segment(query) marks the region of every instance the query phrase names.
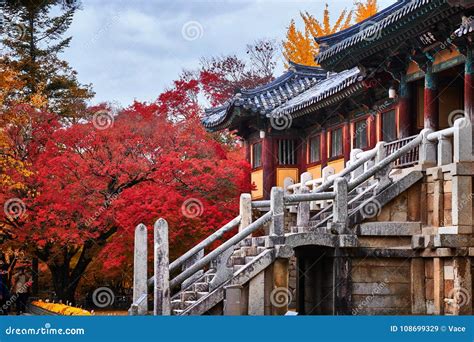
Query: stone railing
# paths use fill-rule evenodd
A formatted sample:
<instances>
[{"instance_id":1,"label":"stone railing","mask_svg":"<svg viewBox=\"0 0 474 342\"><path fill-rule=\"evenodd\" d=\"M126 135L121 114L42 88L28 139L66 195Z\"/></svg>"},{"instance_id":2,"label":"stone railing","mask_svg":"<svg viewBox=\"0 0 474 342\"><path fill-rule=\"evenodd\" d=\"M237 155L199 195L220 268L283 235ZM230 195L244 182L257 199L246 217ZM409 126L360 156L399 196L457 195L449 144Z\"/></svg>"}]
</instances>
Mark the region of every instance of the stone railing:
<instances>
[{"instance_id":1,"label":"stone railing","mask_svg":"<svg viewBox=\"0 0 474 342\"><path fill-rule=\"evenodd\" d=\"M154 225L154 277L147 280L146 274L147 266L147 231L144 225L137 226L135 234L134 287L134 300L130 312L134 314L147 314L147 292L150 285L154 290L154 315L170 315L170 295L172 290L180 286L182 290L204 269L212 262L216 265L216 275L220 272L225 275L217 278L219 282L213 284L214 288L221 285L233 275L228 271L227 261L236 245L270 222L269 236L266 237L266 247L271 248L285 243L284 220L286 211L294 207L297 211L297 225L303 227L309 225L311 207L323 208L328 201L332 201L331 219L327 221L328 231L335 231L339 234L354 233L349 231L348 221L349 192L359 190L363 186L376 194L391 184L390 173L395 162L415 149L419 149L419 164L425 167L468 161L472 161L472 131L470 121L464 118L457 119L453 127L436 132L425 129L415 136L410 138L391 154L387 155L386 143L380 141L374 149L364 152L360 150L352 151L350 160L346 168L336 175L333 170L325 168L322 179L313 180L308 172L301 175L302 182L298 184L287 183L286 189L276 187L272 188L270 200L252 201L249 194L242 194L240 200L240 215L235 218L170 264L168 252L168 223L161 218ZM218 247L205 255L205 249L239 225L239 232L224 242ZM252 208L268 208L268 211L252 223ZM170 279L170 274L178 274Z\"/></svg>"}]
</instances>

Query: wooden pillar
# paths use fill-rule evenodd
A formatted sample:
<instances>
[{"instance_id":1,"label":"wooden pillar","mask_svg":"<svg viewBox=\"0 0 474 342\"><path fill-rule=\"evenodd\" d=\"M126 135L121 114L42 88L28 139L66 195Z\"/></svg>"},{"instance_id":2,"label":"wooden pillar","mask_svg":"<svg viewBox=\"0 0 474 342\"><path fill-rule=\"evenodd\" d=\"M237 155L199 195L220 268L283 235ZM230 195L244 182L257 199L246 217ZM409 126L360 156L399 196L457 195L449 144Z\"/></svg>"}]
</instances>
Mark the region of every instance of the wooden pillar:
<instances>
[{"instance_id":1,"label":"wooden pillar","mask_svg":"<svg viewBox=\"0 0 474 342\"><path fill-rule=\"evenodd\" d=\"M367 147L371 148L375 147L375 146L377 142L377 129L376 118L376 114L372 115L367 118L368 129L369 137L368 144L369 146Z\"/></svg>"},{"instance_id":2,"label":"wooden pillar","mask_svg":"<svg viewBox=\"0 0 474 342\"><path fill-rule=\"evenodd\" d=\"M437 76L433 72L433 68L432 63L428 63L428 64L425 70L425 77L424 100L424 128L429 128L433 130L437 130L439 126L439 105L437 85Z\"/></svg>"},{"instance_id":3,"label":"wooden pillar","mask_svg":"<svg viewBox=\"0 0 474 342\"><path fill-rule=\"evenodd\" d=\"M297 151L298 159L297 161L299 169L299 175L300 175L307 170L307 150L308 146L306 138L297 140L299 144L298 143Z\"/></svg>"},{"instance_id":4,"label":"wooden pillar","mask_svg":"<svg viewBox=\"0 0 474 342\"><path fill-rule=\"evenodd\" d=\"M350 159L351 144L350 129L350 123L348 120L344 123L343 130L343 146L344 160L346 164Z\"/></svg>"},{"instance_id":5,"label":"wooden pillar","mask_svg":"<svg viewBox=\"0 0 474 342\"><path fill-rule=\"evenodd\" d=\"M245 158L246 160L250 165L252 168L251 153L251 145L247 139L244 140ZM251 172L248 172L248 174L246 177L246 181L249 186L251 185ZM250 187L249 188L250 190Z\"/></svg>"},{"instance_id":6,"label":"wooden pillar","mask_svg":"<svg viewBox=\"0 0 474 342\"><path fill-rule=\"evenodd\" d=\"M323 128L321 134L321 170L325 167L327 166L328 156L327 134L327 130L324 128Z\"/></svg>"},{"instance_id":7,"label":"wooden pillar","mask_svg":"<svg viewBox=\"0 0 474 342\"><path fill-rule=\"evenodd\" d=\"M411 99L410 89L409 85L406 79L406 74L402 72L400 79L399 95L398 110L399 137L400 138L404 138L410 136L412 132L412 126L410 118L410 97Z\"/></svg>"},{"instance_id":8,"label":"wooden pillar","mask_svg":"<svg viewBox=\"0 0 474 342\"><path fill-rule=\"evenodd\" d=\"M470 118L472 126L472 130L474 130L474 75L473 52L472 47L468 45L467 49L465 65L464 84L464 110L468 118ZM473 147L474 152L474 144Z\"/></svg>"},{"instance_id":9,"label":"wooden pillar","mask_svg":"<svg viewBox=\"0 0 474 342\"><path fill-rule=\"evenodd\" d=\"M274 142L273 137L267 135L262 141L262 154L263 176L263 191L265 199L269 199L271 190L276 182L276 172L275 168L276 162L275 163L276 157L274 153Z\"/></svg>"}]
</instances>

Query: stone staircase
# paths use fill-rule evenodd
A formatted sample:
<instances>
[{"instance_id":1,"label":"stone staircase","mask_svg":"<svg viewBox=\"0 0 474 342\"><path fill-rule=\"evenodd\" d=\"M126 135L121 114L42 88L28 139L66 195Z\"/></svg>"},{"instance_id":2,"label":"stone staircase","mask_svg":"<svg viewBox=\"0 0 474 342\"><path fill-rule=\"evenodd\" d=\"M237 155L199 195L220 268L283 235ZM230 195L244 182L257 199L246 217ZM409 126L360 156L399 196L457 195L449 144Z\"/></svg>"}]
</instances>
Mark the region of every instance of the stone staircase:
<instances>
[{"instance_id":1,"label":"stone staircase","mask_svg":"<svg viewBox=\"0 0 474 342\"><path fill-rule=\"evenodd\" d=\"M181 291L174 295L171 299L171 311L172 315L184 315L191 311L199 310L200 314L205 313L205 307L198 308L200 303L210 297L215 288L219 288L223 284L214 284L213 282L216 278L216 268L219 266L214 263L206 272L193 283ZM251 265L256 258L267 250L265 246L265 236L260 237L249 237L240 242L234 249L228 260L226 265L229 270L231 270L233 275L237 274L248 265Z\"/></svg>"},{"instance_id":2,"label":"stone staircase","mask_svg":"<svg viewBox=\"0 0 474 342\"><path fill-rule=\"evenodd\" d=\"M426 165L443 165L448 162L471 161L472 155L455 144L452 159L436 159L437 154L443 155L443 149L451 150L441 143L436 154L436 144L440 136L451 137L456 143L463 134L471 138L471 125L466 119L458 119L454 128L432 133L426 129L391 155L385 155L384 143L380 143L372 150L361 153L344 170L309 190L305 182L294 184L294 193L287 193L284 189L275 187L271 192L270 200L252 201L248 193L241 196L240 215L219 229L172 263L168 263L167 222L159 219L155 225L155 277L148 279L148 285L155 285L155 314L169 315L240 314L234 307L240 301L234 297L235 292L247 285L272 264L278 259L289 259L293 254L295 248L308 245L315 245L337 249L357 247L361 232L357 231L359 224L372 221L384 207L423 178ZM415 148L420 150L420 165L404 170L391 170L397 161ZM297 227L290 227L290 234L285 233L285 216L297 207ZM213 243L238 226L239 231L214 249L204 253ZM264 227L269 222L269 236L251 236ZM138 312L147 303L137 300L131 307L132 312ZM140 287L136 297L142 299L146 282L141 275ZM259 217L253 222L253 210L262 209ZM146 254L137 252L146 267ZM146 247L146 241L138 235L138 240ZM318 201L324 205L310 205ZM169 295L171 291L176 291L170 299ZM311 212L311 208L320 208ZM286 313L280 309L279 314ZM233 298L229 303L228 296Z\"/></svg>"}]
</instances>

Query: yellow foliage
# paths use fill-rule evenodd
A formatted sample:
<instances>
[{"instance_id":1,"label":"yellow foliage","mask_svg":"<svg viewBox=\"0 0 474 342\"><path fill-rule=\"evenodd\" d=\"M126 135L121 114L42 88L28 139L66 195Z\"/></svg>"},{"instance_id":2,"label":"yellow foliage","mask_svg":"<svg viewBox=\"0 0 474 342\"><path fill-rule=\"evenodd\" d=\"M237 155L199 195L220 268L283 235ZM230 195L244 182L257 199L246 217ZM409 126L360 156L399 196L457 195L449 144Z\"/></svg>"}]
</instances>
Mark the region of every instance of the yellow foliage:
<instances>
[{"instance_id":1,"label":"yellow foliage","mask_svg":"<svg viewBox=\"0 0 474 342\"><path fill-rule=\"evenodd\" d=\"M90 316L91 312L88 311L80 308L72 307L67 305L56 303L48 303L40 300L38 301L32 301L32 303L31 304L46 310L65 316Z\"/></svg>"},{"instance_id":2,"label":"yellow foliage","mask_svg":"<svg viewBox=\"0 0 474 342\"><path fill-rule=\"evenodd\" d=\"M355 3L356 9L356 22L360 22L371 16L375 15L378 11L377 0L366 0L366 3L359 1Z\"/></svg>"},{"instance_id":3,"label":"yellow foliage","mask_svg":"<svg viewBox=\"0 0 474 342\"><path fill-rule=\"evenodd\" d=\"M352 25L353 11L343 10L339 15L335 23L331 27L329 7L327 3L323 12L323 18L322 23L313 15L308 12L300 12L300 16L304 24L304 31L297 30L295 20L292 20L287 30L286 38L283 42L283 54L287 61L291 61L300 64L312 66L317 66L314 60L319 52L318 44L315 42L314 37L321 37L336 33L349 27ZM357 22L363 20L377 12L377 0L365 0L365 2L356 2L355 16Z\"/></svg>"}]
</instances>

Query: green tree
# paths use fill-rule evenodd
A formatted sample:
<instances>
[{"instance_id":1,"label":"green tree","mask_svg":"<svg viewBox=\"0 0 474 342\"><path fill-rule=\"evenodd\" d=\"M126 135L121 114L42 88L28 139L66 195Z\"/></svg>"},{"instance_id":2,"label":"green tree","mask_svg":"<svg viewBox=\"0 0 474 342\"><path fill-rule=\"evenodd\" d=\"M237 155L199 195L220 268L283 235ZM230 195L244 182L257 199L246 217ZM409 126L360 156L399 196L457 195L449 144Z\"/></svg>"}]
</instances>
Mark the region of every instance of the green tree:
<instances>
[{"instance_id":1,"label":"green tree","mask_svg":"<svg viewBox=\"0 0 474 342\"><path fill-rule=\"evenodd\" d=\"M79 8L81 2L74 0L7 0L3 8L4 22L4 36L3 45L6 50L3 62L17 72L20 79L24 84L23 95L25 102L38 102L38 98L44 99L44 108L66 118L76 118L81 116L85 111L86 100L95 96L90 85L81 85L77 78L77 72L71 68L67 62L58 57L70 44L72 37L66 37L66 33L72 22L74 14Z\"/></svg>"}]
</instances>

